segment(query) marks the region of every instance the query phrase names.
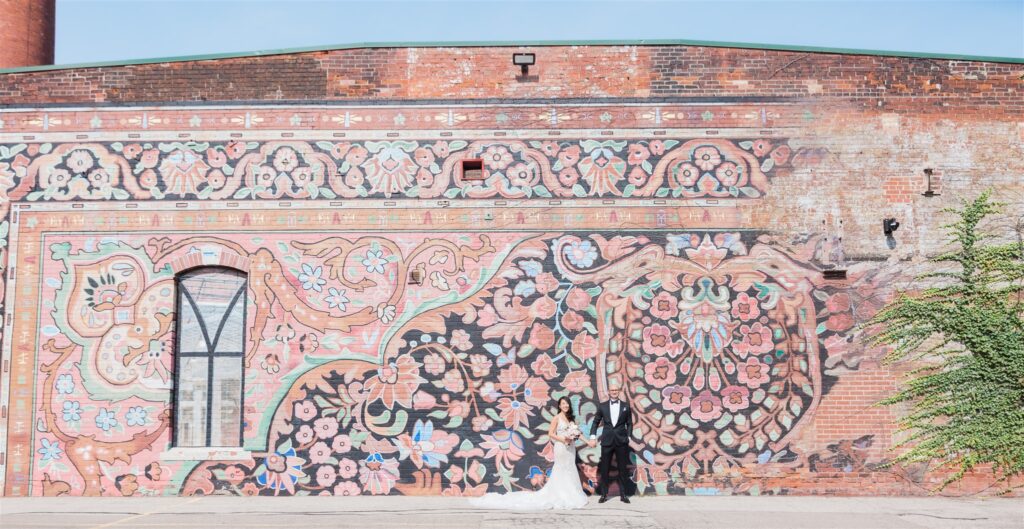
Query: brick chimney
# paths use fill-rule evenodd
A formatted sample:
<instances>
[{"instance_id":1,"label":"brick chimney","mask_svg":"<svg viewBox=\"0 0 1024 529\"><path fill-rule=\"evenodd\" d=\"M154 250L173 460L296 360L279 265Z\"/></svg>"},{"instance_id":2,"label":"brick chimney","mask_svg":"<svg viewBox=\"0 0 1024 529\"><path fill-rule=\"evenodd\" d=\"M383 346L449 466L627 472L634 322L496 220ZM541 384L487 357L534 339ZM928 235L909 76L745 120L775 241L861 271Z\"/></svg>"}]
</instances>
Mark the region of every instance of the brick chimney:
<instances>
[{"instance_id":1,"label":"brick chimney","mask_svg":"<svg viewBox=\"0 0 1024 529\"><path fill-rule=\"evenodd\" d=\"M54 60L54 47L56 0L0 0L0 68L46 65L52 64Z\"/></svg>"}]
</instances>

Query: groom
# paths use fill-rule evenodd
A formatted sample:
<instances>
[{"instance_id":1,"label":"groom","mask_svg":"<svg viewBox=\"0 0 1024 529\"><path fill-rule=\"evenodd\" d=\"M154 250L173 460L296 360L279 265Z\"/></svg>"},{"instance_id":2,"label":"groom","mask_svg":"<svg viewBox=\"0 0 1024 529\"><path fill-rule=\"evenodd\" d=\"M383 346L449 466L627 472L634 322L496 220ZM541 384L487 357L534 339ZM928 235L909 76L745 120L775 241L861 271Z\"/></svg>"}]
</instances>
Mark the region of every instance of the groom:
<instances>
[{"instance_id":1,"label":"groom","mask_svg":"<svg viewBox=\"0 0 1024 529\"><path fill-rule=\"evenodd\" d=\"M593 448L597 444L595 432L604 423L605 427L601 435L600 442L602 447L599 465L600 481L598 488L601 494L599 504L607 501L610 467L612 456L615 457L618 474L618 481L621 502L630 503L626 495L626 476L628 461L628 446L630 434L632 430L632 414L630 409L624 401L619 400L620 388L612 386L608 389L610 400L599 404L591 430L592 434L588 445Z\"/></svg>"}]
</instances>

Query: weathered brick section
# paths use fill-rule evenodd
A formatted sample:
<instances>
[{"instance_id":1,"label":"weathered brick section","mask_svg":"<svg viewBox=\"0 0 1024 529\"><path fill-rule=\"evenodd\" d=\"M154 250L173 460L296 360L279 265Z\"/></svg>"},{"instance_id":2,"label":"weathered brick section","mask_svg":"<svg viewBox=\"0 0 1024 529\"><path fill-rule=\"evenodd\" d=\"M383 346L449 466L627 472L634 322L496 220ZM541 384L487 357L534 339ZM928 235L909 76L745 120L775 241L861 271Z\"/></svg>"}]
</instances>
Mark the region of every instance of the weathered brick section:
<instances>
[{"instance_id":1,"label":"weathered brick section","mask_svg":"<svg viewBox=\"0 0 1024 529\"><path fill-rule=\"evenodd\" d=\"M0 64L0 68L9 68L53 64L54 55L55 0L0 0Z\"/></svg>"},{"instance_id":2,"label":"weathered brick section","mask_svg":"<svg viewBox=\"0 0 1024 529\"><path fill-rule=\"evenodd\" d=\"M1023 66L1018 64L689 46L554 46L548 47L354 49L272 56L19 73L0 76L0 103L13 105L86 102L143 103L157 101L282 101L355 100L380 97L405 100L434 99L615 98L675 97L778 99L853 100L862 108L887 112L914 109L919 112L937 113L950 106L979 108L993 115L1019 115L1024 112ZM511 54L518 49L537 53L537 65L530 69L531 80L518 80L519 70L511 65Z\"/></svg>"}]
</instances>

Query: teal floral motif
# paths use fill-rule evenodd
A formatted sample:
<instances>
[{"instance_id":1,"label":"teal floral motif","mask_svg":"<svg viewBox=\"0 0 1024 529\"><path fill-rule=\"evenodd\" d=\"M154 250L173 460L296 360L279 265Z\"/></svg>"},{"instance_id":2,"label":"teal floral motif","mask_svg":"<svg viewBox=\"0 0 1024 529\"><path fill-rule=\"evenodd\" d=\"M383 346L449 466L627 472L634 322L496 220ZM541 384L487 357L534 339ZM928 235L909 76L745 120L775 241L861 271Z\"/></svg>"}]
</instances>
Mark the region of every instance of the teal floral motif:
<instances>
[{"instance_id":1,"label":"teal floral motif","mask_svg":"<svg viewBox=\"0 0 1024 529\"><path fill-rule=\"evenodd\" d=\"M60 374L55 383L55 387L60 394L70 394L74 392L75 386L73 378L70 374Z\"/></svg>"},{"instance_id":2,"label":"teal floral motif","mask_svg":"<svg viewBox=\"0 0 1024 529\"><path fill-rule=\"evenodd\" d=\"M142 426L146 425L148 421L147 416L147 412L144 408L137 406L132 406L125 414L125 419L128 426Z\"/></svg>"},{"instance_id":3,"label":"teal floral motif","mask_svg":"<svg viewBox=\"0 0 1024 529\"><path fill-rule=\"evenodd\" d=\"M72 422L79 421L81 418L81 410L80 403L76 401L64 401L62 406L63 410L62 415L65 422Z\"/></svg>"},{"instance_id":4,"label":"teal floral motif","mask_svg":"<svg viewBox=\"0 0 1024 529\"><path fill-rule=\"evenodd\" d=\"M106 408L101 408L95 419L96 426L106 432L108 432L119 424L114 411L110 411Z\"/></svg>"},{"instance_id":5,"label":"teal floral motif","mask_svg":"<svg viewBox=\"0 0 1024 529\"><path fill-rule=\"evenodd\" d=\"M58 441L51 441L45 437L40 440L41 446L37 451L42 457L42 461L44 464L61 458L63 451L60 447Z\"/></svg>"}]
</instances>

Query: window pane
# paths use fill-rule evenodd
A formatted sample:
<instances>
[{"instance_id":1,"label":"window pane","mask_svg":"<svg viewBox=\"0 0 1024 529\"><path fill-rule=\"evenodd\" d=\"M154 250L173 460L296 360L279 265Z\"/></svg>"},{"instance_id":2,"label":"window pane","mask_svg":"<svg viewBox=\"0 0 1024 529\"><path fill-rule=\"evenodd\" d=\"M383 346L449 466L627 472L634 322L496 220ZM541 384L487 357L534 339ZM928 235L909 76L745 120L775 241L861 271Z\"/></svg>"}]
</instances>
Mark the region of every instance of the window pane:
<instances>
[{"instance_id":1,"label":"window pane","mask_svg":"<svg viewBox=\"0 0 1024 529\"><path fill-rule=\"evenodd\" d=\"M206 329L208 338L214 340L218 329L231 303L240 289L245 285L246 277L239 272L222 269L200 269L187 274L181 282L182 287L188 291L199 310Z\"/></svg>"},{"instance_id":2,"label":"window pane","mask_svg":"<svg viewBox=\"0 0 1024 529\"><path fill-rule=\"evenodd\" d=\"M246 301L244 291L230 310L232 311L227 316L216 344L216 352L229 352L240 353L244 352L244 346L243 341L245 321L244 320L245 311L244 309Z\"/></svg>"},{"instance_id":3,"label":"window pane","mask_svg":"<svg viewBox=\"0 0 1024 529\"><path fill-rule=\"evenodd\" d=\"M176 420L177 446L206 446L207 391L209 359L204 357L198 358L182 357L180 361L180 373L178 373L178 390L176 398Z\"/></svg>"},{"instance_id":4,"label":"window pane","mask_svg":"<svg viewBox=\"0 0 1024 529\"><path fill-rule=\"evenodd\" d=\"M181 356L177 387L178 388L176 434L176 446L241 446L242 394L245 333L246 275L240 272L219 268L201 268L180 275L178 352L194 355L198 353L204 356ZM215 353L233 353L233 356L215 357Z\"/></svg>"},{"instance_id":5,"label":"window pane","mask_svg":"<svg viewBox=\"0 0 1024 529\"><path fill-rule=\"evenodd\" d=\"M242 357L220 357L214 359L214 381L212 430L211 446L240 446L241 411Z\"/></svg>"},{"instance_id":6,"label":"window pane","mask_svg":"<svg viewBox=\"0 0 1024 529\"><path fill-rule=\"evenodd\" d=\"M180 316L178 350L184 352L207 352L208 349L202 331L199 318L194 311L191 305L182 295L179 305L181 314Z\"/></svg>"}]
</instances>

